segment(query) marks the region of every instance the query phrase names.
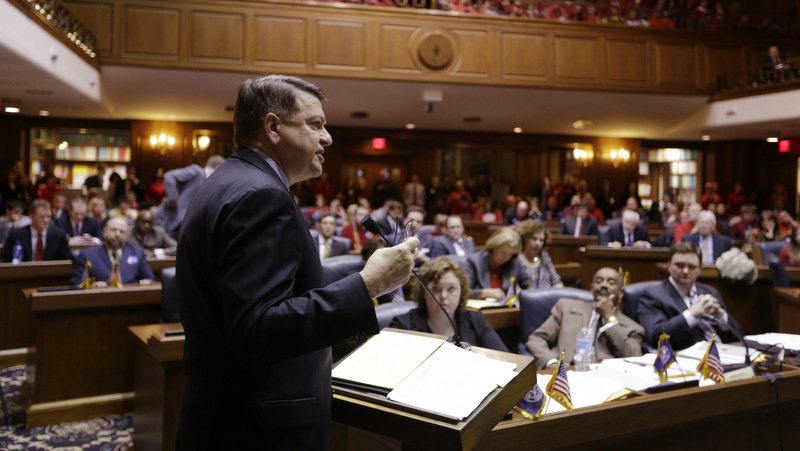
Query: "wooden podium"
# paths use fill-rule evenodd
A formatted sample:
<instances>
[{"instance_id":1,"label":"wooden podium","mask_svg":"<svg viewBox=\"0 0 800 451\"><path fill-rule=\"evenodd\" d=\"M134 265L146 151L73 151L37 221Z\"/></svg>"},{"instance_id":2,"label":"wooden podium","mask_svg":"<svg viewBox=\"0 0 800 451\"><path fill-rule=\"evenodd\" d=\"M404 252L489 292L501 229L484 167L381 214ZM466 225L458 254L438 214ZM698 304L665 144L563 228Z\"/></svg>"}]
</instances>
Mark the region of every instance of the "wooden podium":
<instances>
[{"instance_id":1,"label":"wooden podium","mask_svg":"<svg viewBox=\"0 0 800 451\"><path fill-rule=\"evenodd\" d=\"M436 414L425 414L407 406L390 400L384 396L367 393L338 385L336 380L333 381L333 390L331 419L333 421L401 441L406 446L440 450L468 450L476 448L478 444L492 429L534 385L536 378L536 371L532 358L483 348L473 347L470 351L498 360L515 363L517 375L503 388L496 388L478 407L474 412L462 421L454 422L436 418Z\"/></svg>"},{"instance_id":2,"label":"wooden podium","mask_svg":"<svg viewBox=\"0 0 800 451\"><path fill-rule=\"evenodd\" d=\"M154 323L160 319L161 284L96 289L40 292L34 289L24 290L33 319L32 329L33 347L27 358L26 382L30 406L27 413L27 428L88 418L92 416L130 412L133 408L134 368L134 345L128 336L127 326Z\"/></svg>"}]
</instances>

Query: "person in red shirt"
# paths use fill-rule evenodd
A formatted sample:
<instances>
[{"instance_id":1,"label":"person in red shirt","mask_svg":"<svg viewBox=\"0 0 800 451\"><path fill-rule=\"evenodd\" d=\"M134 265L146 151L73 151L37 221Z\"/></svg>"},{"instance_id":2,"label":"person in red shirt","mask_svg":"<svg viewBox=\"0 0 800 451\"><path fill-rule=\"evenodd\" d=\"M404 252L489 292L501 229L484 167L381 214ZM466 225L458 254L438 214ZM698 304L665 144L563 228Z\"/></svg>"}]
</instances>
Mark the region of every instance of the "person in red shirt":
<instances>
[{"instance_id":1,"label":"person in red shirt","mask_svg":"<svg viewBox=\"0 0 800 451\"><path fill-rule=\"evenodd\" d=\"M37 192L37 198L52 203L53 197L55 193L62 191L62 187L58 183L56 176L52 174L47 174L45 177L45 182L39 185Z\"/></svg>"},{"instance_id":2,"label":"person in red shirt","mask_svg":"<svg viewBox=\"0 0 800 451\"><path fill-rule=\"evenodd\" d=\"M705 185L705 193L701 197L700 203L703 209L707 211L709 204L717 204L722 202L722 198L717 192L717 186L716 182L707 182Z\"/></svg>"},{"instance_id":3,"label":"person in red shirt","mask_svg":"<svg viewBox=\"0 0 800 451\"><path fill-rule=\"evenodd\" d=\"M737 182L735 185L734 191L730 193L727 198L727 209L728 213L731 217L740 215L740 209L747 201L743 186L741 183Z\"/></svg>"}]
</instances>

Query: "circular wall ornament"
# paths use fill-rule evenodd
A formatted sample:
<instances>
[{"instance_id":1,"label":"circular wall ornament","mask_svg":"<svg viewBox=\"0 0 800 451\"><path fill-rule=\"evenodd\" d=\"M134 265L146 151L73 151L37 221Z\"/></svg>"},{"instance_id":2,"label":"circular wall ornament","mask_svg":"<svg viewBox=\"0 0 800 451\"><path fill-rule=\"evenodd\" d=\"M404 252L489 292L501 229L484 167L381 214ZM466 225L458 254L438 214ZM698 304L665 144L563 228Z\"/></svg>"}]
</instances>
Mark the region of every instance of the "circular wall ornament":
<instances>
[{"instance_id":1,"label":"circular wall ornament","mask_svg":"<svg viewBox=\"0 0 800 451\"><path fill-rule=\"evenodd\" d=\"M420 43L418 47L418 56L423 63L430 68L435 69L440 69L446 66L452 61L453 55L453 47L451 41L444 35L440 33L432 33L425 37Z\"/></svg>"}]
</instances>

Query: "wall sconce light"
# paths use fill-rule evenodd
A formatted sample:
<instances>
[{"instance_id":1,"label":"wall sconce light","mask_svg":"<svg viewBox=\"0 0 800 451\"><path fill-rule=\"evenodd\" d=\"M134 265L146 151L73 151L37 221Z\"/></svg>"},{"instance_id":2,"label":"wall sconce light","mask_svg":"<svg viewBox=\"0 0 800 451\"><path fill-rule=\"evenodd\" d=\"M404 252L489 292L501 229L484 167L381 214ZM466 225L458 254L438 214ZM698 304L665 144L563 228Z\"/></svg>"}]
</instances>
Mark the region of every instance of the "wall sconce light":
<instances>
[{"instance_id":1,"label":"wall sconce light","mask_svg":"<svg viewBox=\"0 0 800 451\"><path fill-rule=\"evenodd\" d=\"M164 133L159 134L161 135L151 135L150 140L150 144L152 149L157 150L162 158L166 156L168 150L171 150L175 143L175 138Z\"/></svg>"},{"instance_id":2,"label":"wall sconce light","mask_svg":"<svg viewBox=\"0 0 800 451\"><path fill-rule=\"evenodd\" d=\"M21 100L13 99L2 99L2 103L3 107L5 113L15 114L20 113L21 109Z\"/></svg>"},{"instance_id":3,"label":"wall sconce light","mask_svg":"<svg viewBox=\"0 0 800 451\"><path fill-rule=\"evenodd\" d=\"M612 163L615 168L618 168L621 164L629 162L630 156L630 152L623 148L616 150L618 149L611 150L610 154L610 158Z\"/></svg>"},{"instance_id":4,"label":"wall sconce light","mask_svg":"<svg viewBox=\"0 0 800 451\"><path fill-rule=\"evenodd\" d=\"M582 163L583 166L588 166L591 161L593 157L593 152L590 150L585 150L575 147L573 150L573 157L577 162Z\"/></svg>"}]
</instances>

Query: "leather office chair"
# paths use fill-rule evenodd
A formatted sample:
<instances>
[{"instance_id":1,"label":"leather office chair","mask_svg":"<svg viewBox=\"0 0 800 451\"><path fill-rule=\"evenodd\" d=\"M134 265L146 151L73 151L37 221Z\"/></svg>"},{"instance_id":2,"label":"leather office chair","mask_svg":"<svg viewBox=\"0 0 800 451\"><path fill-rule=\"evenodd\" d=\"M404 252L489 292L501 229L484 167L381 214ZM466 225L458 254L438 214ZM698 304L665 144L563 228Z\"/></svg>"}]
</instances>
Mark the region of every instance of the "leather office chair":
<instances>
[{"instance_id":1,"label":"leather office chair","mask_svg":"<svg viewBox=\"0 0 800 451\"><path fill-rule=\"evenodd\" d=\"M563 297L581 300L588 302L593 302L593 297L590 291L574 288L565 287L558 288L523 290L520 295L520 341L518 344L518 351L523 355L531 356L525 345L529 336L550 316L550 312L557 300Z\"/></svg>"},{"instance_id":2,"label":"leather office chair","mask_svg":"<svg viewBox=\"0 0 800 451\"><path fill-rule=\"evenodd\" d=\"M375 307L379 330L381 330L387 327L395 317L406 313L411 310L417 307L417 303L414 301L405 301L401 302L392 302L384 304L381 304Z\"/></svg>"},{"instance_id":3,"label":"leather office chair","mask_svg":"<svg viewBox=\"0 0 800 451\"><path fill-rule=\"evenodd\" d=\"M161 320L163 323L180 322L179 311L179 297L176 278L176 267L170 267L162 269L161 276L162 280L161 307Z\"/></svg>"},{"instance_id":4,"label":"leather office chair","mask_svg":"<svg viewBox=\"0 0 800 451\"><path fill-rule=\"evenodd\" d=\"M421 241L422 241L422 236L428 236L433 235L436 231L436 226L434 225L428 224L430 225L422 225L419 230L417 235L419 236Z\"/></svg>"},{"instance_id":5,"label":"leather office chair","mask_svg":"<svg viewBox=\"0 0 800 451\"><path fill-rule=\"evenodd\" d=\"M449 259L454 262L458 263L461 267L463 270L466 266L467 258L467 256L459 256L455 254L444 254L443 256Z\"/></svg>"},{"instance_id":6,"label":"leather office chair","mask_svg":"<svg viewBox=\"0 0 800 451\"><path fill-rule=\"evenodd\" d=\"M323 275L326 285L337 281L349 275L359 271L363 268L364 262L360 255L343 255L328 258L323 261L322 264Z\"/></svg>"},{"instance_id":7,"label":"leather office chair","mask_svg":"<svg viewBox=\"0 0 800 451\"><path fill-rule=\"evenodd\" d=\"M607 225L599 225L598 228L598 243L601 244L606 244L610 241L610 237L609 226Z\"/></svg>"},{"instance_id":8,"label":"leather office chair","mask_svg":"<svg viewBox=\"0 0 800 451\"><path fill-rule=\"evenodd\" d=\"M624 288L624 293L621 307L624 314L638 323L638 304L642 293L647 289L663 283L660 279L655 281L648 281L628 284ZM655 348L642 340L641 348L643 353L655 352Z\"/></svg>"}]
</instances>

